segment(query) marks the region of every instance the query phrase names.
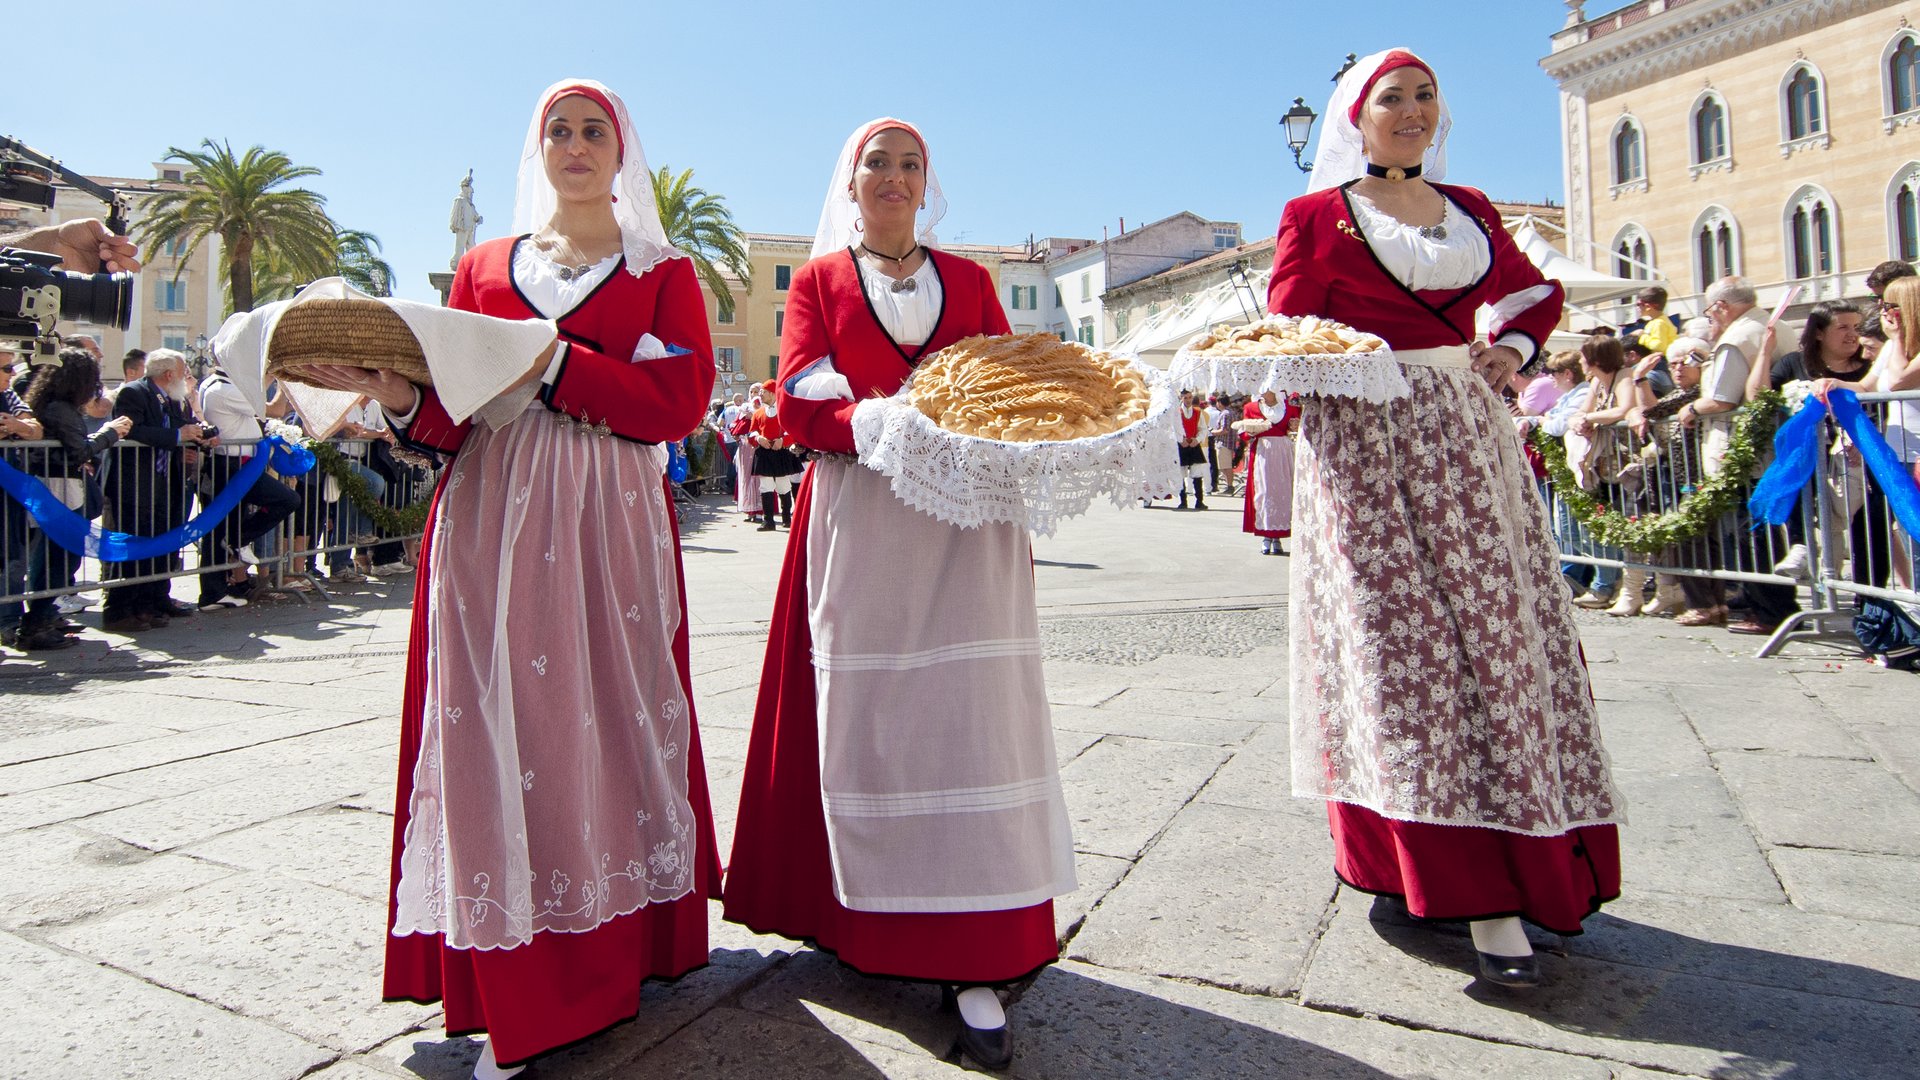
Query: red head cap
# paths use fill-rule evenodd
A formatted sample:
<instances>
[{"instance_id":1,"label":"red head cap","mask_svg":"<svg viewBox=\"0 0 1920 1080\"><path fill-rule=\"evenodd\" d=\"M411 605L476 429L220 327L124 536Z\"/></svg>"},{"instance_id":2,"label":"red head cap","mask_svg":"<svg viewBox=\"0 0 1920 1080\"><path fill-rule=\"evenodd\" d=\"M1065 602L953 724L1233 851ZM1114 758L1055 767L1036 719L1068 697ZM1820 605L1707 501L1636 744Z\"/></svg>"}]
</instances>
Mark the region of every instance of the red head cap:
<instances>
[{"instance_id":1,"label":"red head cap","mask_svg":"<svg viewBox=\"0 0 1920 1080\"><path fill-rule=\"evenodd\" d=\"M1380 65L1367 79L1349 110L1349 120L1357 126L1360 113L1378 80L1391 71L1404 67L1417 67L1437 84L1437 80L1427 63L1405 50L1394 50L1389 52Z\"/></svg>"}]
</instances>

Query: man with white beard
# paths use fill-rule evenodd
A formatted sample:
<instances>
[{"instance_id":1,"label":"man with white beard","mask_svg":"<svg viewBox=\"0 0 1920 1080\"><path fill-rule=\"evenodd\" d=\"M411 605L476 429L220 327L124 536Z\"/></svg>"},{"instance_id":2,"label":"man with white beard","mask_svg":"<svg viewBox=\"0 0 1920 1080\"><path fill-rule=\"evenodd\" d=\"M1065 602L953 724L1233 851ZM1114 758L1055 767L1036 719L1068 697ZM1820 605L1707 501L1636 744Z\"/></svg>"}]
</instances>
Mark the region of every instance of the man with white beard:
<instances>
[{"instance_id":1,"label":"man with white beard","mask_svg":"<svg viewBox=\"0 0 1920 1080\"><path fill-rule=\"evenodd\" d=\"M176 527L183 502L174 493L186 480L183 446L200 442L204 428L190 421L182 404L186 391L186 362L181 352L161 348L147 355L144 375L122 385L115 394L113 416L132 418L133 425L126 440L113 452L119 457L109 475L107 493L115 530L139 536L159 536ZM170 618L193 614L195 607L171 599L169 579L106 589L102 628L110 632L138 632L166 625ZM175 554L136 562L108 564L102 571L105 579L135 578L174 570L179 556Z\"/></svg>"}]
</instances>

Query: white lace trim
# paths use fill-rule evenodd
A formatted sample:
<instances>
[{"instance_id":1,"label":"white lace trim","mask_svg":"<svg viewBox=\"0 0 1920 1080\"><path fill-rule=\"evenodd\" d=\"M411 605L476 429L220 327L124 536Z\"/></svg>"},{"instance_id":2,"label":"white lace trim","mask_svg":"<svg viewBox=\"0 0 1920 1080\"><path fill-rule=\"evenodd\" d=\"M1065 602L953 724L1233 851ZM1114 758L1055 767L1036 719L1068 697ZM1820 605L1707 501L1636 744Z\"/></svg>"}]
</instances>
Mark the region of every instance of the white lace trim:
<instances>
[{"instance_id":1,"label":"white lace trim","mask_svg":"<svg viewBox=\"0 0 1920 1080\"><path fill-rule=\"evenodd\" d=\"M1096 498L1105 494L1115 506L1130 506L1146 492L1165 492L1181 486L1182 473L1175 450L1180 437L1176 397L1165 374L1133 358L1129 361L1150 387L1150 405L1145 418L1106 435L1064 441L1013 443L957 434L943 429L907 401L911 380L894 396L863 401L854 409L853 432L860 462L889 478L894 495L907 505L944 522L967 529L998 522L1021 526L1040 536L1052 536L1060 521L1084 513Z\"/></svg>"},{"instance_id":2,"label":"white lace trim","mask_svg":"<svg viewBox=\"0 0 1920 1080\"><path fill-rule=\"evenodd\" d=\"M1391 350L1362 354L1331 356L1266 356L1244 357L1197 355L1183 349L1175 355L1166 376L1171 385L1210 394L1219 393L1240 394L1255 398L1269 390L1279 393L1354 398L1376 404L1407 397L1411 390Z\"/></svg>"}]
</instances>

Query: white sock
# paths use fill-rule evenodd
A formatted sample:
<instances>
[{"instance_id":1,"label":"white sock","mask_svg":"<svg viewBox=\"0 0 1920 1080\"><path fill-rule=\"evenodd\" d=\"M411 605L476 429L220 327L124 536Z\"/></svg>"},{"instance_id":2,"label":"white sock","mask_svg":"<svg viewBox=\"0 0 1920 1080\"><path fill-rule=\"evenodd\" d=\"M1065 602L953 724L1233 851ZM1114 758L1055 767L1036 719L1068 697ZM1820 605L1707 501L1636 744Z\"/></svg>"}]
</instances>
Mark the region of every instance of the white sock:
<instances>
[{"instance_id":1,"label":"white sock","mask_svg":"<svg viewBox=\"0 0 1920 1080\"><path fill-rule=\"evenodd\" d=\"M1470 931L1476 950L1496 956L1509 957L1524 957L1532 955L1533 951L1524 930L1521 920L1515 916L1497 919L1479 920L1470 923Z\"/></svg>"},{"instance_id":2,"label":"white sock","mask_svg":"<svg viewBox=\"0 0 1920 1080\"><path fill-rule=\"evenodd\" d=\"M506 1080L524 1071L525 1066L518 1066L511 1068L501 1068L497 1063L490 1039L484 1042L482 1052L475 1066L473 1076L475 1080Z\"/></svg>"},{"instance_id":3,"label":"white sock","mask_svg":"<svg viewBox=\"0 0 1920 1080\"><path fill-rule=\"evenodd\" d=\"M989 1030L1005 1026L1007 1018L997 994L992 988L977 986L961 990L957 996L958 1007L963 1021L971 1028Z\"/></svg>"}]
</instances>

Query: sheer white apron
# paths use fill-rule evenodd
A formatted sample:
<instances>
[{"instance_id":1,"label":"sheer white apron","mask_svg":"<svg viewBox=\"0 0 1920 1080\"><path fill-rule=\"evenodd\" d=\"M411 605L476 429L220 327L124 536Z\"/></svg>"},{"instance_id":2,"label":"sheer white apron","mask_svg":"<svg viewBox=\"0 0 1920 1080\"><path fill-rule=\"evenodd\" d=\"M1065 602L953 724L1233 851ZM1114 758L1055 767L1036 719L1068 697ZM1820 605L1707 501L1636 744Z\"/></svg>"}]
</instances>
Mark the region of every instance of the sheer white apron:
<instances>
[{"instance_id":1,"label":"sheer white apron","mask_svg":"<svg viewBox=\"0 0 1920 1080\"><path fill-rule=\"evenodd\" d=\"M1253 490L1256 501L1254 512L1254 526L1257 530L1287 532L1292 528L1295 454L1293 437L1289 436L1266 436L1252 440L1253 456L1249 468L1254 477Z\"/></svg>"},{"instance_id":2,"label":"sheer white apron","mask_svg":"<svg viewBox=\"0 0 1920 1080\"><path fill-rule=\"evenodd\" d=\"M443 933L452 947L488 949L525 945L535 932L583 932L651 903L677 899L692 891L695 848L686 759L692 721L670 647L681 618L671 517L662 490L665 449L596 435L536 405L497 432L476 424L456 460L441 499L431 547L426 694L422 738L403 849L394 934Z\"/></svg>"},{"instance_id":3,"label":"sheer white apron","mask_svg":"<svg viewBox=\"0 0 1920 1080\"><path fill-rule=\"evenodd\" d=\"M1291 566L1292 750L1294 794L1360 805L1389 818L1554 836L1584 825L1624 821L1624 806L1612 782L1566 593L1537 492L1505 407L1470 368L1465 347L1397 353L1413 395L1380 405L1346 398L1310 398L1298 429L1293 562Z\"/></svg>"},{"instance_id":4,"label":"sheer white apron","mask_svg":"<svg viewBox=\"0 0 1920 1080\"><path fill-rule=\"evenodd\" d=\"M1029 540L1024 530L1004 523L961 529L908 507L893 495L886 475L831 457L815 462L808 528L809 620L813 642L823 798L837 899L849 909L882 912L956 912L1016 909L1070 892L1076 887L1071 834L1060 783L1042 672Z\"/></svg>"}]
</instances>

